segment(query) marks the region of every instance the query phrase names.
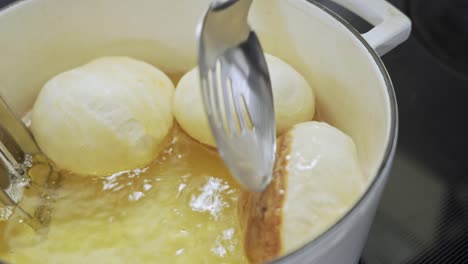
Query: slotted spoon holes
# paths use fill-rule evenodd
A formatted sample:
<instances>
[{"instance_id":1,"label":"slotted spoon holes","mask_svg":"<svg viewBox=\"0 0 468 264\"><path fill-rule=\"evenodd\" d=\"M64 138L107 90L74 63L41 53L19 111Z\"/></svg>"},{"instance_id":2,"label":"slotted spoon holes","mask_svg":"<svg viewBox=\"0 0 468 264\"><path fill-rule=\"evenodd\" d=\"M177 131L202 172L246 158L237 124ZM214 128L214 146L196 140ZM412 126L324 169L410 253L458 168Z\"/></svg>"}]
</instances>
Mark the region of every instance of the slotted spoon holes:
<instances>
[{"instance_id":1,"label":"slotted spoon holes","mask_svg":"<svg viewBox=\"0 0 468 264\"><path fill-rule=\"evenodd\" d=\"M218 60L214 68L207 71L206 79L202 77L202 89L209 119L218 128L223 130L226 135L231 136L235 136L255 129L247 104L243 91L243 87L234 87L233 85L248 85L237 80L235 84L233 83L232 76L233 72L224 67L222 62Z\"/></svg>"},{"instance_id":2,"label":"slotted spoon holes","mask_svg":"<svg viewBox=\"0 0 468 264\"><path fill-rule=\"evenodd\" d=\"M250 111L246 102L244 95L249 88L246 83L246 78L240 74L236 69L231 66L229 67L223 67L221 70L221 82L226 85L223 86L225 107L227 111L235 113L232 116L226 115L227 119L231 118L234 123L233 125L238 134L246 131L253 130L254 126L251 118Z\"/></svg>"}]
</instances>

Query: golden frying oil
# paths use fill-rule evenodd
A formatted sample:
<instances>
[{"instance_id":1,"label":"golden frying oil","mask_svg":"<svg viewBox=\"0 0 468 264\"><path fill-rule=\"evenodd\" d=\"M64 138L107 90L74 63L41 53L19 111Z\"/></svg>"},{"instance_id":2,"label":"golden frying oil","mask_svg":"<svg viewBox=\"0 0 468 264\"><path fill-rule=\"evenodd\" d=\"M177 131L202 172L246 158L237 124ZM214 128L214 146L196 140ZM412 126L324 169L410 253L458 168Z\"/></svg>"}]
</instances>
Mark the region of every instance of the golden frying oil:
<instances>
[{"instance_id":1,"label":"golden frying oil","mask_svg":"<svg viewBox=\"0 0 468 264\"><path fill-rule=\"evenodd\" d=\"M50 225L43 235L38 234L15 217L11 217L8 221L0 221L0 259L16 263L246 263L239 227L237 212L237 201L239 193L239 187L230 176L222 161L215 152L190 138L176 126L169 136L164 150L154 162L146 168L118 173L105 178L85 177L64 173L52 196Z\"/></svg>"}]
</instances>

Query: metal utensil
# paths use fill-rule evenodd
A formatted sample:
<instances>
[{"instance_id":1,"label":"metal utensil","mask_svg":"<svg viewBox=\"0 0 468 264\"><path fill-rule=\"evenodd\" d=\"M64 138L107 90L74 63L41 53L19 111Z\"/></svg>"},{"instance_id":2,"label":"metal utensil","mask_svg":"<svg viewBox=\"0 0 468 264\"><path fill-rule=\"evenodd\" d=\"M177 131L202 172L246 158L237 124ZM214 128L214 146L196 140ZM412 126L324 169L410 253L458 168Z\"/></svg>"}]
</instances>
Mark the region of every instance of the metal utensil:
<instances>
[{"instance_id":1,"label":"metal utensil","mask_svg":"<svg viewBox=\"0 0 468 264\"><path fill-rule=\"evenodd\" d=\"M6 205L15 205L17 202L7 191L13 183L22 182L29 183L29 178L25 172L25 167L28 155L33 155L40 152L38 147L27 129L24 125L14 114L2 97L0 95L0 168L0 201Z\"/></svg>"},{"instance_id":2,"label":"metal utensil","mask_svg":"<svg viewBox=\"0 0 468 264\"><path fill-rule=\"evenodd\" d=\"M210 126L220 154L233 176L243 185L253 191L262 191L271 181L276 149L276 136L272 90L268 71L263 51L257 37L248 24L247 19L252 0L228 0L226 1L216 1L211 3L198 29L199 51L199 66L202 94Z\"/></svg>"},{"instance_id":3,"label":"metal utensil","mask_svg":"<svg viewBox=\"0 0 468 264\"><path fill-rule=\"evenodd\" d=\"M5 206L15 207L15 213L36 230L42 225L33 217L33 212L28 212L19 206L22 190L25 186L30 186L30 179L27 173L28 168L31 166L31 159L32 155L41 154L39 149L28 130L20 120L15 115L0 95L0 202Z\"/></svg>"}]
</instances>

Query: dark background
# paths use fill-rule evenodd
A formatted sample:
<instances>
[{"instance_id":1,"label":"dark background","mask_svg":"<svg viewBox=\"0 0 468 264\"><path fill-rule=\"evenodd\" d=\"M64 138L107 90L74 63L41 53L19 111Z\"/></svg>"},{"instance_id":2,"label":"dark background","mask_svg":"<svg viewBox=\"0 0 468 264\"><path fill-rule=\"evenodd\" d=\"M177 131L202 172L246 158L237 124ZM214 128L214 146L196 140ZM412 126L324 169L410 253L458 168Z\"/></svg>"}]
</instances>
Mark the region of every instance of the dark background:
<instances>
[{"instance_id":1,"label":"dark background","mask_svg":"<svg viewBox=\"0 0 468 264\"><path fill-rule=\"evenodd\" d=\"M405 263L411 264L468 263L468 64L468 0L389 0L412 19L413 29L410 39L393 51L382 58L393 81L399 105L400 124L399 143L393 169L376 216L361 262L368 264L382 264ZM372 28L367 23L325 0L317 0L343 16L362 32ZM14 1L8 0L0 0L0 8Z\"/></svg>"}]
</instances>

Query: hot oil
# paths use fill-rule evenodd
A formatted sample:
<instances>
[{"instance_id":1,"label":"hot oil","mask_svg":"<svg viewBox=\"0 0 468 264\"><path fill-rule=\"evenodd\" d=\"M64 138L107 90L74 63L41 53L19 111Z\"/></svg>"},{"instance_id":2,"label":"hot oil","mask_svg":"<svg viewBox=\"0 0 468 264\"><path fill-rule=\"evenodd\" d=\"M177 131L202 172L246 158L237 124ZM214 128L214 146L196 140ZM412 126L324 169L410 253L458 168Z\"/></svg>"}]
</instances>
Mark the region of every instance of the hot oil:
<instances>
[{"instance_id":1,"label":"hot oil","mask_svg":"<svg viewBox=\"0 0 468 264\"><path fill-rule=\"evenodd\" d=\"M0 258L15 263L198 263L246 263L241 240L237 212L237 201L240 187L234 182L219 156L212 150L191 139L176 125L167 139L165 148L156 160L146 168L118 173L104 178L86 177L63 173L58 187L54 192L54 200L51 212L51 221L44 237L38 238L36 234L13 218L7 221L0 222ZM181 75L172 75L175 84Z\"/></svg>"}]
</instances>

